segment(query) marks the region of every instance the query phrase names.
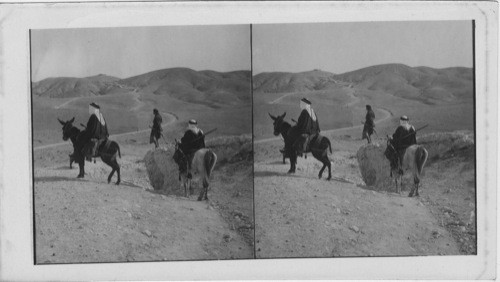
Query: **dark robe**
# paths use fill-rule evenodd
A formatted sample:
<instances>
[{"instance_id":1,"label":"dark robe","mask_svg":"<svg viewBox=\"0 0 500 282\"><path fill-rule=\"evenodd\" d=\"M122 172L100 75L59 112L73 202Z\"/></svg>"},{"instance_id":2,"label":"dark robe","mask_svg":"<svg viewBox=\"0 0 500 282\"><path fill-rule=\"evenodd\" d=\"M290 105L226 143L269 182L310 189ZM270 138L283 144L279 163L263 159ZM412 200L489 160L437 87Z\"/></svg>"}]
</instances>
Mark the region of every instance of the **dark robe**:
<instances>
[{"instance_id":1,"label":"dark robe","mask_svg":"<svg viewBox=\"0 0 500 282\"><path fill-rule=\"evenodd\" d=\"M84 144L88 142L93 138L99 139L100 140L107 139L109 135L107 127L107 123L103 126L99 121L96 115L92 114L89 119L88 121L81 140Z\"/></svg>"},{"instance_id":2,"label":"dark robe","mask_svg":"<svg viewBox=\"0 0 500 282\"><path fill-rule=\"evenodd\" d=\"M312 140L318 135L320 131L318 119L316 115L316 121L313 120L305 108L301 113L298 120L296 125L291 128L288 133L287 143L285 143L285 150L289 151L296 143L297 148L303 152L307 151L307 147L308 143Z\"/></svg>"},{"instance_id":3,"label":"dark robe","mask_svg":"<svg viewBox=\"0 0 500 282\"><path fill-rule=\"evenodd\" d=\"M373 111L374 110L368 110L366 115L365 117L365 121L363 129L363 138L365 138L368 136L366 135L371 135L374 133L375 123L374 124L375 115Z\"/></svg>"},{"instance_id":4,"label":"dark robe","mask_svg":"<svg viewBox=\"0 0 500 282\"><path fill-rule=\"evenodd\" d=\"M392 137L392 143L394 147L398 152L404 150L408 147L417 143L416 140L416 132L413 126L412 126L408 129L402 126L399 126L396 130Z\"/></svg>"},{"instance_id":5,"label":"dark robe","mask_svg":"<svg viewBox=\"0 0 500 282\"><path fill-rule=\"evenodd\" d=\"M205 148L205 144L204 135L201 130L196 134L191 130L187 130L184 135L181 139L181 149L186 155L190 155L194 153L198 150L202 148Z\"/></svg>"},{"instance_id":6,"label":"dark robe","mask_svg":"<svg viewBox=\"0 0 500 282\"><path fill-rule=\"evenodd\" d=\"M316 121L313 120L306 109L303 109L301 113L298 120L296 127L298 132L298 134L306 134L310 135L319 133L320 129L319 128L319 122L317 116L316 117Z\"/></svg>"},{"instance_id":7,"label":"dark robe","mask_svg":"<svg viewBox=\"0 0 500 282\"><path fill-rule=\"evenodd\" d=\"M152 143L154 142L154 138L158 139L161 137L162 133L162 128L161 126L162 122L162 118L160 114L158 113L159 114L155 114L155 116L153 120L153 125L151 131L150 139L150 143Z\"/></svg>"}]
</instances>

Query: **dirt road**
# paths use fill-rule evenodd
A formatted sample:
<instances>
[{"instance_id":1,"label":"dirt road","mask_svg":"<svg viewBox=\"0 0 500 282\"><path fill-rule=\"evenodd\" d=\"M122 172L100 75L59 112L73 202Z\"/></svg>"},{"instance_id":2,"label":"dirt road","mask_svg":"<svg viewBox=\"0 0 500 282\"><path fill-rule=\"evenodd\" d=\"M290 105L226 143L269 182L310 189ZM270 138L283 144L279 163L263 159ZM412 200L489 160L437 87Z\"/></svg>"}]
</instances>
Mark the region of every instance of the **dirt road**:
<instances>
[{"instance_id":1,"label":"dirt road","mask_svg":"<svg viewBox=\"0 0 500 282\"><path fill-rule=\"evenodd\" d=\"M364 142L340 135L347 133L354 134L353 130L346 129L342 131L330 131L330 138L334 152L331 156L333 180L329 181L317 179L317 174L322 165L311 156L298 159L297 173L293 175L287 174L289 163L282 165L280 151L282 141L255 142L255 179L256 241L256 258L289 257L382 256L445 255L471 254L475 252L474 240L475 227L471 220L466 223L474 209L474 188L468 185L474 176L473 171L454 162L443 179L442 164L432 164L427 169L427 176L423 181L421 197L411 198L406 197L407 190L403 195L368 190L361 179L355 153Z\"/></svg>"},{"instance_id":2,"label":"dirt road","mask_svg":"<svg viewBox=\"0 0 500 282\"><path fill-rule=\"evenodd\" d=\"M253 220L251 184L251 176L247 171L252 165L244 165L240 162L218 166L214 172L208 202L196 202L197 193L188 199L181 197L169 196L153 191L147 178L146 168L142 159L151 146L147 141L137 142L133 134L118 136L122 150L122 157L119 161L122 172L122 182L120 186L105 183L111 169L99 160L95 164L86 162L86 175L84 180L75 178L78 168L69 169L66 146L56 146L40 148L35 152L34 184L35 238L36 263L120 262L129 261L197 260L253 258L253 238L248 238L249 231L253 236ZM230 180L226 170L231 170L232 176Z\"/></svg>"}]
</instances>

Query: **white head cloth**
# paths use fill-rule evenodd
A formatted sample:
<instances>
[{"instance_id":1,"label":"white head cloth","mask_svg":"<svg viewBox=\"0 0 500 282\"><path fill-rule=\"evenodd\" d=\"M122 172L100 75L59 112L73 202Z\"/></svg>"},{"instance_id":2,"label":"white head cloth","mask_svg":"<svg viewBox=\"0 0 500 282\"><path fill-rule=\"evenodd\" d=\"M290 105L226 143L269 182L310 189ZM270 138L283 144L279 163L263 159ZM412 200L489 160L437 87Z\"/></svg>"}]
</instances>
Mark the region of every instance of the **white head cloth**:
<instances>
[{"instance_id":1,"label":"white head cloth","mask_svg":"<svg viewBox=\"0 0 500 282\"><path fill-rule=\"evenodd\" d=\"M317 118L315 113L313 109L312 109L310 105L302 101L300 101L300 106L301 110L307 110L307 111L312 119L314 120L312 121L316 121Z\"/></svg>"}]
</instances>

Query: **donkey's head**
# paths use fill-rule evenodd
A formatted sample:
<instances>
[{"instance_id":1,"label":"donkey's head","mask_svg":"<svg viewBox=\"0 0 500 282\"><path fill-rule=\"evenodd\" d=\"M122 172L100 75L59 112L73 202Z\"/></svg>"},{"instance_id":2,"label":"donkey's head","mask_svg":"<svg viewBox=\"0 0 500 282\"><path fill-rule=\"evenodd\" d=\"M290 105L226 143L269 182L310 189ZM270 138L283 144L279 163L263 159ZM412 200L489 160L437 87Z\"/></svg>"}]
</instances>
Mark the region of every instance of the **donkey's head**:
<instances>
[{"instance_id":1,"label":"donkey's head","mask_svg":"<svg viewBox=\"0 0 500 282\"><path fill-rule=\"evenodd\" d=\"M74 127L72 123L73 123L75 118L73 117L72 119L67 121L63 121L58 118L58 121L63 125L62 129L63 133L63 140L66 141L73 136L74 132L74 130L72 130Z\"/></svg>"},{"instance_id":2,"label":"donkey's head","mask_svg":"<svg viewBox=\"0 0 500 282\"><path fill-rule=\"evenodd\" d=\"M285 113L276 117L272 115L269 112L269 115L273 121L274 133L275 136L278 136L281 132L282 128L284 124L284 117L286 116L286 112L283 112Z\"/></svg>"}]
</instances>

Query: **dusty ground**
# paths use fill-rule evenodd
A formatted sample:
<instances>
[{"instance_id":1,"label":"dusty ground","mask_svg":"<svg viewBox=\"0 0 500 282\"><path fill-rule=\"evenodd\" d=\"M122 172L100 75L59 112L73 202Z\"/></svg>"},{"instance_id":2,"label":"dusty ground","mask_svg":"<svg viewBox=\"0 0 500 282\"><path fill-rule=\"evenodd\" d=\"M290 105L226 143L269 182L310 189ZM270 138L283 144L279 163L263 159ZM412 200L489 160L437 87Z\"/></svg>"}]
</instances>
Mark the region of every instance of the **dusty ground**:
<instances>
[{"instance_id":1,"label":"dusty ground","mask_svg":"<svg viewBox=\"0 0 500 282\"><path fill-rule=\"evenodd\" d=\"M78 172L77 164L70 170L68 156L71 151L70 145L57 146L34 150L34 194L36 263L114 262L129 261L196 260L253 258L253 200L251 169L251 160L236 157L217 166L212 179L208 202L197 202L195 194L189 198L167 196L152 190L148 182L143 156L154 146L149 145L149 132L111 138L121 145L122 157L119 161L122 171L122 185L106 184L110 168L98 159L97 164L86 162L86 177L82 180L75 178Z\"/></svg>"},{"instance_id":2,"label":"dusty ground","mask_svg":"<svg viewBox=\"0 0 500 282\"><path fill-rule=\"evenodd\" d=\"M317 173L321 167L320 163L309 155L307 159L299 158L296 175L288 175L289 163L283 164L279 150L282 146L282 140L266 140L255 144L255 188L256 258L293 257L381 256L446 255L467 255L476 254L474 166L474 157L456 155L429 161L422 184L420 197L407 198L408 189L402 195L386 192L375 192L364 186L361 179L356 157L357 150L364 142L359 139L361 128L329 131L324 133L331 139L334 153L330 155L333 177L331 181L317 179ZM381 138L375 142L385 142Z\"/></svg>"}]
</instances>

